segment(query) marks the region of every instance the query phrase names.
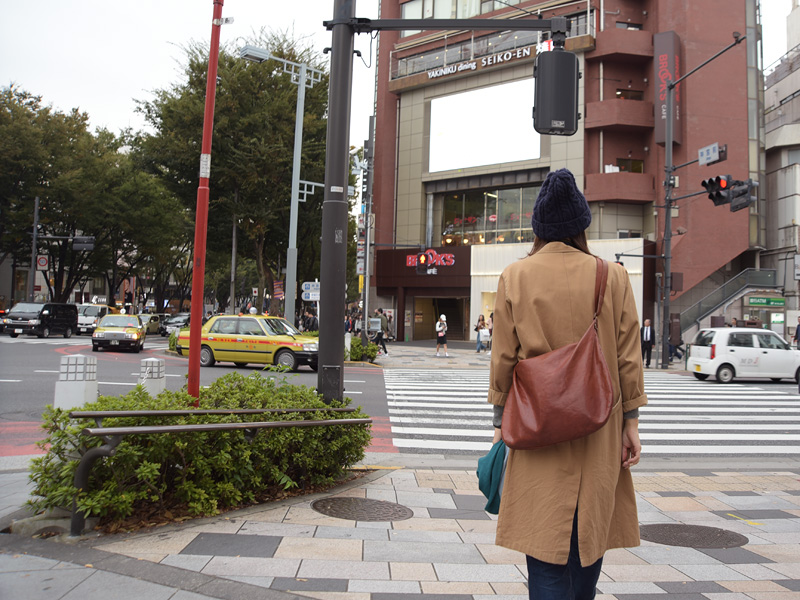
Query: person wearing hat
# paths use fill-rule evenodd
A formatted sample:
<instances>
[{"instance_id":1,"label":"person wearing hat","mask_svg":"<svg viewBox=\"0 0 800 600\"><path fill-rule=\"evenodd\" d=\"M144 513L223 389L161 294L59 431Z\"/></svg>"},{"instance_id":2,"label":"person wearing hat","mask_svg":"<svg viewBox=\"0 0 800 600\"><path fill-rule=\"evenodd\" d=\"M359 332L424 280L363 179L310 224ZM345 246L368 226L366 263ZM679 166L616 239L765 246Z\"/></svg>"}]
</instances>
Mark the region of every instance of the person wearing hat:
<instances>
[{"instance_id":1,"label":"person wearing hat","mask_svg":"<svg viewBox=\"0 0 800 600\"><path fill-rule=\"evenodd\" d=\"M447 341L446 334L447 330L446 315L441 314L436 324L437 341L436 356L440 356L439 350L442 345L444 348L445 356L449 357L447 349Z\"/></svg>"},{"instance_id":2,"label":"person wearing hat","mask_svg":"<svg viewBox=\"0 0 800 600\"><path fill-rule=\"evenodd\" d=\"M604 553L611 548L638 546L640 542L637 509L630 468L639 462L641 447L638 432L638 408L646 404L637 310L627 271L623 266L609 262L603 309L598 318L598 338L611 375L615 400L607 423L594 433L579 439L531 450L510 450L498 516L496 544L526 554L530 598L573 598L577 600L594 598ZM503 411L517 362L579 341L593 320L596 259L590 252L585 232L592 220L590 208L569 170L561 169L547 174L533 209L531 224L535 238L528 256L508 266L500 276L493 317L493 335L488 402L493 405L494 442L500 441Z\"/></svg>"}]
</instances>

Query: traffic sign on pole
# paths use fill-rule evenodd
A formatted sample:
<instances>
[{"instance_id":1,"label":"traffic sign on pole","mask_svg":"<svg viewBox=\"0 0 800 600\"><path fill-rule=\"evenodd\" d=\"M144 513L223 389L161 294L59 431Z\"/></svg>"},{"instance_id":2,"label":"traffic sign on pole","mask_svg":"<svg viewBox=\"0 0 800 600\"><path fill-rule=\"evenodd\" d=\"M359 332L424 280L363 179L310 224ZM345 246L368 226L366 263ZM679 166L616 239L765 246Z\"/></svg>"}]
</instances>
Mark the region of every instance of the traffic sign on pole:
<instances>
[{"instance_id":1,"label":"traffic sign on pole","mask_svg":"<svg viewBox=\"0 0 800 600\"><path fill-rule=\"evenodd\" d=\"M47 271L49 264L49 259L47 255L38 255L36 262L36 269L42 271Z\"/></svg>"},{"instance_id":2,"label":"traffic sign on pole","mask_svg":"<svg viewBox=\"0 0 800 600\"><path fill-rule=\"evenodd\" d=\"M302 291L307 292L312 292L314 291L319 292L321 288L321 285L319 281L313 282L303 282L302 287Z\"/></svg>"}]
</instances>

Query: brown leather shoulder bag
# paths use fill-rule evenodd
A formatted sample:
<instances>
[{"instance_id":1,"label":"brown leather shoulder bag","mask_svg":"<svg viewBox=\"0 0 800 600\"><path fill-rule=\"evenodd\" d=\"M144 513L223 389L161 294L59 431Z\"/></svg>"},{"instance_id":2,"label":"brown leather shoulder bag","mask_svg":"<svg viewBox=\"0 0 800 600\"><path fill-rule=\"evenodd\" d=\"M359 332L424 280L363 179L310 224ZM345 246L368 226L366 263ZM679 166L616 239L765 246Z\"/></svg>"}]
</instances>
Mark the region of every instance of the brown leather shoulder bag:
<instances>
[{"instance_id":1,"label":"brown leather shoulder bag","mask_svg":"<svg viewBox=\"0 0 800 600\"><path fill-rule=\"evenodd\" d=\"M508 394L502 420L502 437L508 447L514 449L534 449L587 436L601 428L610 417L613 395L611 375L599 342L597 328L608 276L608 263L597 257L597 267L595 293L595 314L592 322L580 341L538 356L519 361L514 369L512 386Z\"/></svg>"}]
</instances>

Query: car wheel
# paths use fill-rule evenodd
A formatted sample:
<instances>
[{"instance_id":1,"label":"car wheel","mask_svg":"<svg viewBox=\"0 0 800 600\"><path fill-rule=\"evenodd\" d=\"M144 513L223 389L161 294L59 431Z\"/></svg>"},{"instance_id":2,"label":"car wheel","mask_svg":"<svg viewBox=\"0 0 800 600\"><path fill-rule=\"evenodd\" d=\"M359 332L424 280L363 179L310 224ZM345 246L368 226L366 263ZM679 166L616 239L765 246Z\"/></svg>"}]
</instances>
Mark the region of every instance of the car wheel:
<instances>
[{"instance_id":1,"label":"car wheel","mask_svg":"<svg viewBox=\"0 0 800 600\"><path fill-rule=\"evenodd\" d=\"M716 374L716 378L718 383L730 383L734 379L735 375L734 368L730 365L726 364L719 367Z\"/></svg>"},{"instance_id":2,"label":"car wheel","mask_svg":"<svg viewBox=\"0 0 800 600\"><path fill-rule=\"evenodd\" d=\"M794 379L796 384L797 383L800 384L800 369L799 367L797 371L796 371Z\"/></svg>"},{"instance_id":3,"label":"car wheel","mask_svg":"<svg viewBox=\"0 0 800 600\"><path fill-rule=\"evenodd\" d=\"M248 363L244 362L234 362L234 365L238 367L243 367L247 366Z\"/></svg>"},{"instance_id":4,"label":"car wheel","mask_svg":"<svg viewBox=\"0 0 800 600\"><path fill-rule=\"evenodd\" d=\"M10 333L10 337L13 338L17 338L19 334L15 333Z\"/></svg>"},{"instance_id":5,"label":"car wheel","mask_svg":"<svg viewBox=\"0 0 800 600\"><path fill-rule=\"evenodd\" d=\"M284 349L279 351L275 359L275 363L286 368L291 371L295 371L297 368L297 360L294 354L290 350Z\"/></svg>"},{"instance_id":6,"label":"car wheel","mask_svg":"<svg viewBox=\"0 0 800 600\"><path fill-rule=\"evenodd\" d=\"M695 378L701 381L705 381L709 376L708 374L698 373L693 373L693 374Z\"/></svg>"},{"instance_id":7,"label":"car wheel","mask_svg":"<svg viewBox=\"0 0 800 600\"><path fill-rule=\"evenodd\" d=\"M73 332L73 331L71 327L67 327L63 335L64 338L69 338L72 336Z\"/></svg>"},{"instance_id":8,"label":"car wheel","mask_svg":"<svg viewBox=\"0 0 800 600\"><path fill-rule=\"evenodd\" d=\"M93 352L97 352L99 351L99 347L97 345L93 344L92 346L92 350Z\"/></svg>"},{"instance_id":9,"label":"car wheel","mask_svg":"<svg viewBox=\"0 0 800 600\"><path fill-rule=\"evenodd\" d=\"M166 337L166 332L161 332L161 336L164 337Z\"/></svg>"},{"instance_id":10,"label":"car wheel","mask_svg":"<svg viewBox=\"0 0 800 600\"><path fill-rule=\"evenodd\" d=\"M43 338L49 338L50 334L50 329L46 327L44 327L38 337Z\"/></svg>"},{"instance_id":11,"label":"car wheel","mask_svg":"<svg viewBox=\"0 0 800 600\"><path fill-rule=\"evenodd\" d=\"M214 355L213 350L207 346L202 346L200 354L200 362L201 366L206 367L210 367L214 365L216 361Z\"/></svg>"}]
</instances>

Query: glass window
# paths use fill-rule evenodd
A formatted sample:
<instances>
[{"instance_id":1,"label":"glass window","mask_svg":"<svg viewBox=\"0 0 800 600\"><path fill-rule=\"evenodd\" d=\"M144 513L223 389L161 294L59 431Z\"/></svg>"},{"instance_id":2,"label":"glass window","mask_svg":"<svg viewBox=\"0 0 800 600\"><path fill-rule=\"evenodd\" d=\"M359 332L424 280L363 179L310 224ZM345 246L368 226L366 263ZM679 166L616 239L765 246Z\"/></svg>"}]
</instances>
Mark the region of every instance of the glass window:
<instances>
[{"instance_id":1,"label":"glass window","mask_svg":"<svg viewBox=\"0 0 800 600\"><path fill-rule=\"evenodd\" d=\"M237 319L233 318L222 318L216 320L212 325L208 333L229 334L235 334L237 326Z\"/></svg>"},{"instance_id":2,"label":"glass window","mask_svg":"<svg viewBox=\"0 0 800 600\"><path fill-rule=\"evenodd\" d=\"M497 206L498 194L496 190L484 192L485 208L485 218L484 231L495 231L497 227Z\"/></svg>"},{"instance_id":3,"label":"glass window","mask_svg":"<svg viewBox=\"0 0 800 600\"><path fill-rule=\"evenodd\" d=\"M728 346L741 347L754 347L752 338L752 334L748 333L733 333L729 335Z\"/></svg>"},{"instance_id":4,"label":"glass window","mask_svg":"<svg viewBox=\"0 0 800 600\"><path fill-rule=\"evenodd\" d=\"M465 194L464 205L463 228L464 234L473 233L484 229L484 219L485 197L483 192L477 191L470 191Z\"/></svg>"},{"instance_id":5,"label":"glass window","mask_svg":"<svg viewBox=\"0 0 800 600\"><path fill-rule=\"evenodd\" d=\"M520 229L520 223L521 190L518 187L514 189L501 190L498 192L497 211L497 230L503 230Z\"/></svg>"},{"instance_id":6,"label":"glass window","mask_svg":"<svg viewBox=\"0 0 800 600\"><path fill-rule=\"evenodd\" d=\"M540 185L535 187L522 189L522 210L521 225L524 230L530 226L534 205L540 189Z\"/></svg>"},{"instance_id":7,"label":"glass window","mask_svg":"<svg viewBox=\"0 0 800 600\"><path fill-rule=\"evenodd\" d=\"M759 342L759 346L763 348L786 350L790 347L780 338L777 335L769 333L758 333L757 338Z\"/></svg>"},{"instance_id":8,"label":"glass window","mask_svg":"<svg viewBox=\"0 0 800 600\"><path fill-rule=\"evenodd\" d=\"M256 319L239 319L239 333L243 335L258 335L263 336L265 334L261 327Z\"/></svg>"},{"instance_id":9,"label":"glass window","mask_svg":"<svg viewBox=\"0 0 800 600\"><path fill-rule=\"evenodd\" d=\"M716 332L712 330L700 330L696 335L692 343L692 345L707 347L712 345L714 338Z\"/></svg>"},{"instance_id":10,"label":"glass window","mask_svg":"<svg viewBox=\"0 0 800 600\"><path fill-rule=\"evenodd\" d=\"M469 18L480 14L480 0L457 0L457 18Z\"/></svg>"},{"instance_id":11,"label":"glass window","mask_svg":"<svg viewBox=\"0 0 800 600\"><path fill-rule=\"evenodd\" d=\"M433 17L437 19L447 19L454 17L455 0L435 0L433 12Z\"/></svg>"},{"instance_id":12,"label":"glass window","mask_svg":"<svg viewBox=\"0 0 800 600\"><path fill-rule=\"evenodd\" d=\"M401 15L403 19L421 19L423 10L423 0L412 0L402 5L402 9ZM401 32L401 36L409 36L420 32L420 30L405 30Z\"/></svg>"},{"instance_id":13,"label":"glass window","mask_svg":"<svg viewBox=\"0 0 800 600\"><path fill-rule=\"evenodd\" d=\"M489 13L495 10L494 1L492 0L481 0L481 14Z\"/></svg>"},{"instance_id":14,"label":"glass window","mask_svg":"<svg viewBox=\"0 0 800 600\"><path fill-rule=\"evenodd\" d=\"M617 166L621 172L644 173L644 164L643 160L629 159L622 159L618 158L616 162Z\"/></svg>"},{"instance_id":15,"label":"glass window","mask_svg":"<svg viewBox=\"0 0 800 600\"><path fill-rule=\"evenodd\" d=\"M634 23L626 22L621 22L617 21L616 24L616 28L631 30L641 30L643 25Z\"/></svg>"},{"instance_id":16,"label":"glass window","mask_svg":"<svg viewBox=\"0 0 800 600\"><path fill-rule=\"evenodd\" d=\"M642 101L644 100L644 92L642 91L627 89L617 89L616 92L616 97L619 99L624 99Z\"/></svg>"},{"instance_id":17,"label":"glass window","mask_svg":"<svg viewBox=\"0 0 800 600\"><path fill-rule=\"evenodd\" d=\"M434 0L423 0L423 5L422 18L432 18L434 10Z\"/></svg>"}]
</instances>

